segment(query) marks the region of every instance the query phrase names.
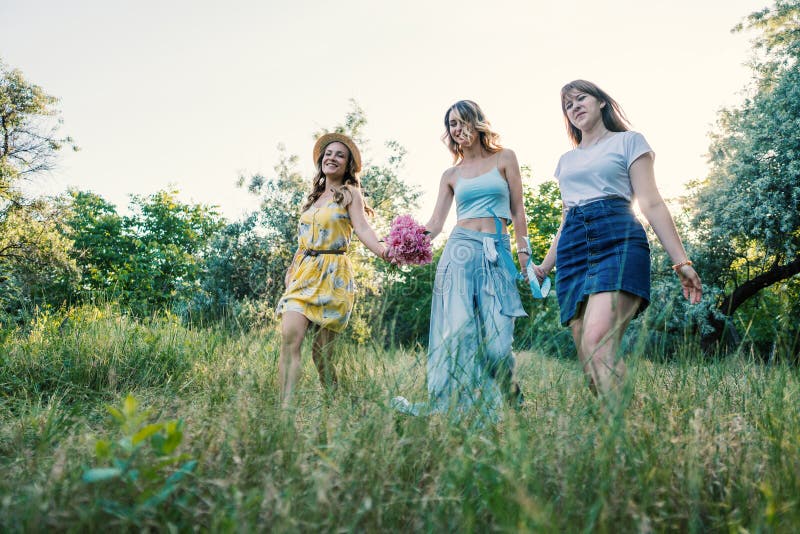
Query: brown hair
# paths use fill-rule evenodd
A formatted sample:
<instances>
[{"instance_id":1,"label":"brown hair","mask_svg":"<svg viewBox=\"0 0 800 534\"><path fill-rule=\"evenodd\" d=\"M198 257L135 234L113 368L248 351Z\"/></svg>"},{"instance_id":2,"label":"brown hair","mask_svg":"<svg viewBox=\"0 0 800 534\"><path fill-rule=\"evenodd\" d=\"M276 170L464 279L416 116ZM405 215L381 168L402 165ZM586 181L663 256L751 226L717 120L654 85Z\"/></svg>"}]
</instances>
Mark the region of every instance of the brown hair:
<instances>
[{"instance_id":1,"label":"brown hair","mask_svg":"<svg viewBox=\"0 0 800 534\"><path fill-rule=\"evenodd\" d=\"M499 140L499 134L493 131L489 122L478 104L469 100L460 100L451 106L444 115L445 132L442 136L442 140L453 155L453 163L458 163L463 157L463 151L458 143L451 137L449 124L451 112L455 112L457 118L468 128L467 135L478 132L480 142L483 148L490 153L496 153L502 150Z\"/></svg>"},{"instance_id":2,"label":"brown hair","mask_svg":"<svg viewBox=\"0 0 800 534\"><path fill-rule=\"evenodd\" d=\"M356 172L357 164L353 156L352 152L348 147L348 160L342 187L334 192L334 201L340 204L344 207L348 206L352 200L352 193L349 191L348 186L353 186L361 189L361 183ZM301 208L301 212L304 212L316 202L326 189L326 178L322 170L322 161L327 145L320 152L316 162L316 167L317 171L312 181L312 188L311 192L308 196L306 202ZM364 207L365 212L370 216L375 212L367 205L365 200Z\"/></svg>"},{"instance_id":3,"label":"brown hair","mask_svg":"<svg viewBox=\"0 0 800 534\"><path fill-rule=\"evenodd\" d=\"M621 107L610 95L601 89L594 83L584 80L575 80L565 85L561 90L561 104L568 135L573 145L578 147L582 138L582 132L569 121L565 105L567 93L574 90L593 96L601 102L606 104L601 109L601 114L604 126L608 130L612 132L620 132L630 130L630 124Z\"/></svg>"}]
</instances>

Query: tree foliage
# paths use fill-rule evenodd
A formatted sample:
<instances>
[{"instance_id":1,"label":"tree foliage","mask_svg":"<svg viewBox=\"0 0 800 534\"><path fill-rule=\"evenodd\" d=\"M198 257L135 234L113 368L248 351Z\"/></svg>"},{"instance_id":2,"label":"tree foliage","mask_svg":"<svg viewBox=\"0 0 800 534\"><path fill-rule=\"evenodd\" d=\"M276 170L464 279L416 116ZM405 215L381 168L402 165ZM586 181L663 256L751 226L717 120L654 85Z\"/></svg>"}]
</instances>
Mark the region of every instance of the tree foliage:
<instances>
[{"instance_id":1,"label":"tree foliage","mask_svg":"<svg viewBox=\"0 0 800 534\"><path fill-rule=\"evenodd\" d=\"M745 29L758 32L753 42L754 50L756 54L753 60L753 67L762 74L761 82L769 84L771 74L777 73L782 69L788 68L794 65L800 57L800 2L796 0L776 0L773 5L750 14L743 22L734 27L733 31L739 32Z\"/></svg>"},{"instance_id":2,"label":"tree foliage","mask_svg":"<svg viewBox=\"0 0 800 534\"><path fill-rule=\"evenodd\" d=\"M58 99L45 93L42 88L27 81L18 69L9 70L0 61L0 202L4 210L11 204L19 203L22 195L17 186L20 179L29 178L53 168L57 152L65 145L72 145L71 137L60 137L58 131L61 124L57 107Z\"/></svg>"},{"instance_id":3,"label":"tree foliage","mask_svg":"<svg viewBox=\"0 0 800 534\"><path fill-rule=\"evenodd\" d=\"M719 340L730 317L747 301L766 288L800 273L800 163L800 71L798 67L800 2L779 0L773 7L749 15L747 28L762 31L755 46L768 55L753 62L758 81L751 94L739 108L721 110L710 148L711 170L707 178L696 185L693 200L695 212L694 225L704 246L701 260L704 280L717 294L714 311L709 317L711 328L703 338L707 347Z\"/></svg>"},{"instance_id":4,"label":"tree foliage","mask_svg":"<svg viewBox=\"0 0 800 534\"><path fill-rule=\"evenodd\" d=\"M210 241L223 224L215 209L207 206L181 203L177 198L177 191L160 191L148 196L133 196L131 204L131 215L120 217L115 207L94 193L71 191L69 201L69 212L65 219L65 235L74 242L72 254L82 273L83 297L98 295L108 299L117 299L137 313L145 313L168 306L185 305L199 292L203 261Z\"/></svg>"},{"instance_id":5,"label":"tree foliage","mask_svg":"<svg viewBox=\"0 0 800 534\"><path fill-rule=\"evenodd\" d=\"M72 242L61 234L57 221L61 219L59 203L40 199L23 209L9 210L3 222L3 231L0 235L0 326L10 326L27 320L35 309L51 304L58 306L69 302L79 278L79 269L69 254Z\"/></svg>"},{"instance_id":6,"label":"tree foliage","mask_svg":"<svg viewBox=\"0 0 800 534\"><path fill-rule=\"evenodd\" d=\"M8 69L0 60L0 315L3 323L22 321L34 307L50 302L63 302L69 292L69 286L76 281L76 267L66 254L72 244L58 232L59 211L55 202L45 198L28 198L20 187L21 183L53 169L58 151L72 142L71 138L59 136L58 99L47 94L41 87L27 81L20 71Z\"/></svg>"}]
</instances>

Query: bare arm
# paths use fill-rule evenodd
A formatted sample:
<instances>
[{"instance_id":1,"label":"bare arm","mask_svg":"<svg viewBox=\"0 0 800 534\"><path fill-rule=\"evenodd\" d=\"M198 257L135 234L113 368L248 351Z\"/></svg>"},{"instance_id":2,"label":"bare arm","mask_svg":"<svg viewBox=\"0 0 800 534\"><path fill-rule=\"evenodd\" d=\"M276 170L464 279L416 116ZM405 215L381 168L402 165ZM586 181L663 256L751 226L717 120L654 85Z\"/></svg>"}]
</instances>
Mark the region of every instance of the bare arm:
<instances>
[{"instance_id":1,"label":"bare arm","mask_svg":"<svg viewBox=\"0 0 800 534\"><path fill-rule=\"evenodd\" d=\"M441 232L445 221L451 207L454 196L453 190L449 182L449 176L452 169L449 169L443 173L440 181L439 190L437 199L432 216L425 225L430 234L430 238L432 239Z\"/></svg>"},{"instance_id":2,"label":"bare arm","mask_svg":"<svg viewBox=\"0 0 800 534\"><path fill-rule=\"evenodd\" d=\"M364 201L360 189L354 187L349 189L352 193L352 200L347 206L353 228L360 241L371 251L376 255L384 259L386 258L386 246L380 240L368 221L364 209Z\"/></svg>"},{"instance_id":3,"label":"bare arm","mask_svg":"<svg viewBox=\"0 0 800 534\"><path fill-rule=\"evenodd\" d=\"M523 199L521 177L519 166L515 153L511 149L506 149L501 152L499 160L499 167L507 181L510 195L510 206L512 221L517 248L517 250L527 248L526 239L528 235L528 231ZM523 269L523 276L527 277L527 273L524 268L531 254L524 252L518 254L520 264Z\"/></svg>"},{"instance_id":4,"label":"bare arm","mask_svg":"<svg viewBox=\"0 0 800 534\"><path fill-rule=\"evenodd\" d=\"M556 261L556 256L558 244L563 226L566 218L567 209L563 209L560 225L546 254L540 265L533 267L540 282L551 272L555 265Z\"/></svg>"},{"instance_id":5,"label":"bare arm","mask_svg":"<svg viewBox=\"0 0 800 534\"><path fill-rule=\"evenodd\" d=\"M629 171L633 192L638 201L640 209L652 227L662 245L674 264L680 264L689 260L680 238L671 215L657 188L654 173L654 159L653 154L649 152L641 156L632 163ZM684 295L692 304L698 303L702 296L702 285L698 275L691 265L684 265L676 271L680 279Z\"/></svg>"}]
</instances>

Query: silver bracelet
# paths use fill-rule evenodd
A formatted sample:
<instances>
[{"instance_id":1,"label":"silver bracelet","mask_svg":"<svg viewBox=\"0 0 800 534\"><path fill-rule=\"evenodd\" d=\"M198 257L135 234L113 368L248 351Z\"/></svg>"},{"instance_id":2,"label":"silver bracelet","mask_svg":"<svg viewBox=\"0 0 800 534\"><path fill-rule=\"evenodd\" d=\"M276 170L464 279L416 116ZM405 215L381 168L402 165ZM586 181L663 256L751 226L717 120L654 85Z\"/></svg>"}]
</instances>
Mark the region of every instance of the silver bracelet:
<instances>
[{"instance_id":1,"label":"silver bracelet","mask_svg":"<svg viewBox=\"0 0 800 534\"><path fill-rule=\"evenodd\" d=\"M520 254L524 253L528 255L529 256L531 256L531 250L527 247L517 248L517 253Z\"/></svg>"}]
</instances>

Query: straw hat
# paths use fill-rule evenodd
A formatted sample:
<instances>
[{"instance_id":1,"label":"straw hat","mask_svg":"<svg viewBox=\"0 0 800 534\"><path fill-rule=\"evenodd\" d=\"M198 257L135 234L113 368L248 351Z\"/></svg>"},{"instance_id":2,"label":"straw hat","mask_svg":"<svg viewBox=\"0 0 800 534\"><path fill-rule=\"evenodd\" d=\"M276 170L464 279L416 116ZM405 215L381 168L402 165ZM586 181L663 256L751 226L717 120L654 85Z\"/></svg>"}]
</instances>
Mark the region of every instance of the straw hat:
<instances>
[{"instance_id":1,"label":"straw hat","mask_svg":"<svg viewBox=\"0 0 800 534\"><path fill-rule=\"evenodd\" d=\"M360 172L361 168L361 156L358 148L354 141L349 137L343 134L337 133L326 133L318 138L313 149L313 161L316 164L321 154L326 146L333 142L339 142L345 145L349 150L354 160L356 173Z\"/></svg>"}]
</instances>

